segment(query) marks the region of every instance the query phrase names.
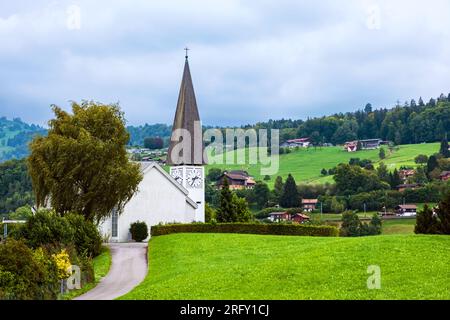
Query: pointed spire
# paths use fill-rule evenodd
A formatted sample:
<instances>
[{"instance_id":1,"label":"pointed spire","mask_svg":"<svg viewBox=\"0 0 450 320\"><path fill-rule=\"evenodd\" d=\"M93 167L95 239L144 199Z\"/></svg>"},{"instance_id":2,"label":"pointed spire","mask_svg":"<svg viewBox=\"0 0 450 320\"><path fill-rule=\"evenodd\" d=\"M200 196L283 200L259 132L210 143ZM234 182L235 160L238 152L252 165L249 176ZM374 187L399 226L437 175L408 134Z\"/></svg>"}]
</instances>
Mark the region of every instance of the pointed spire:
<instances>
[{"instance_id":1,"label":"pointed spire","mask_svg":"<svg viewBox=\"0 0 450 320\"><path fill-rule=\"evenodd\" d=\"M178 100L177 107L172 129L172 135L167 158L167 165L201 165L205 164L203 157L203 147L202 130L191 75L188 60L188 48L185 48L186 52L186 58L182 80ZM179 129L185 130L185 132L189 132L191 140L190 143L179 143L184 139L179 137L181 132ZM178 153L179 145L183 145L182 151ZM186 150L187 148L191 150Z\"/></svg>"}]
</instances>

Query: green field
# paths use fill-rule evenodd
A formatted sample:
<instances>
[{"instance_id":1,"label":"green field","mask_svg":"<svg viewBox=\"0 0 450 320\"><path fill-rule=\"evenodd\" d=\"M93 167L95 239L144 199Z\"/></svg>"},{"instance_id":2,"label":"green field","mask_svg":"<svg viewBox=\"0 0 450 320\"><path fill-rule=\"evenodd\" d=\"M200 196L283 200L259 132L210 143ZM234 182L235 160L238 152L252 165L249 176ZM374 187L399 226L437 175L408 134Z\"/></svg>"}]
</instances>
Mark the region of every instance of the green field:
<instances>
[{"instance_id":1,"label":"green field","mask_svg":"<svg viewBox=\"0 0 450 320\"><path fill-rule=\"evenodd\" d=\"M279 170L268 183L272 186L276 176L281 175L284 179L290 173L293 175L297 183L301 182L308 183L320 183L333 182L332 176L322 177L321 172L322 168L329 169L341 163L347 163L351 158L370 159L375 163L379 163L379 150L368 150L351 153L344 151L342 147L328 147L314 149L314 148L294 150L289 154L280 155L280 161ZM391 153L387 150L387 158L383 161L390 169L399 168L402 166L416 166L414 159L418 154L422 154L431 155L439 151L439 143L426 144L406 145L400 146L398 150ZM214 164L207 166L207 170L214 167L224 170L246 170L259 181L265 177L261 175L261 165L242 165Z\"/></svg>"},{"instance_id":2,"label":"green field","mask_svg":"<svg viewBox=\"0 0 450 320\"><path fill-rule=\"evenodd\" d=\"M121 299L213 299L254 299L259 300L290 299L296 300L311 299L450 299L450 236L438 236L396 235L359 238L326 238L221 234L178 234L151 238L149 249L149 273L142 283ZM381 290L371 290L367 289L368 266L377 265L381 268Z\"/></svg>"}]
</instances>

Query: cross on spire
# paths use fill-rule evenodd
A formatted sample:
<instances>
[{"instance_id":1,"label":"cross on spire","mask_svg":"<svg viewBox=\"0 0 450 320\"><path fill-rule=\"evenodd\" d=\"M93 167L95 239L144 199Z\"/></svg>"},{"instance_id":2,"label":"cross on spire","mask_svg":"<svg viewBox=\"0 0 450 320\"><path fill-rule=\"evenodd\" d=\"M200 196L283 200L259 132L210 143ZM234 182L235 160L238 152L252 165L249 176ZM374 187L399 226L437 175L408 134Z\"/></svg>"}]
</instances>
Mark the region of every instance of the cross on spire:
<instances>
[{"instance_id":1,"label":"cross on spire","mask_svg":"<svg viewBox=\"0 0 450 320\"><path fill-rule=\"evenodd\" d=\"M187 52L186 53L185 58L188 59L188 51L191 50L187 47L183 49Z\"/></svg>"}]
</instances>

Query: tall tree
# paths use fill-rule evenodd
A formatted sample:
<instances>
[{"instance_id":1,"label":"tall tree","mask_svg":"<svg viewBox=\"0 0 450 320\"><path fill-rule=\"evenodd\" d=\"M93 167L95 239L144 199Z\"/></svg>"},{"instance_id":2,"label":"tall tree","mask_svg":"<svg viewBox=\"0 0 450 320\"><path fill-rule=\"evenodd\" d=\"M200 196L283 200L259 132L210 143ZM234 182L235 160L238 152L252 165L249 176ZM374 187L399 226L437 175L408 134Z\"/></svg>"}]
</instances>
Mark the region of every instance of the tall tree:
<instances>
[{"instance_id":1,"label":"tall tree","mask_svg":"<svg viewBox=\"0 0 450 320\"><path fill-rule=\"evenodd\" d=\"M436 233L437 229L437 220L433 213L432 209L427 205L426 204L421 212L420 210L417 214L415 229L415 233L418 234L432 234Z\"/></svg>"},{"instance_id":2,"label":"tall tree","mask_svg":"<svg viewBox=\"0 0 450 320\"><path fill-rule=\"evenodd\" d=\"M435 155L433 155L429 157L427 164L427 173L429 173L431 172L439 166L438 161Z\"/></svg>"},{"instance_id":3,"label":"tall tree","mask_svg":"<svg viewBox=\"0 0 450 320\"><path fill-rule=\"evenodd\" d=\"M74 212L84 215L87 220L94 221L109 216L114 208L122 209L135 193L142 178L139 166L129 162L125 146L128 141L129 137L125 127L125 120L118 104L108 105L85 101L80 104L73 102L72 107L73 114L69 114L58 107L53 105L54 118L49 123L48 137L36 137L30 145L31 154L28 160L28 166L35 194L37 206L44 206L49 199L52 207L60 214Z\"/></svg>"},{"instance_id":4,"label":"tall tree","mask_svg":"<svg viewBox=\"0 0 450 320\"><path fill-rule=\"evenodd\" d=\"M444 135L446 136L442 139L440 147L440 153L444 158L448 158L450 157L449 144L446 135Z\"/></svg>"},{"instance_id":5,"label":"tall tree","mask_svg":"<svg viewBox=\"0 0 450 320\"><path fill-rule=\"evenodd\" d=\"M220 194L219 207L216 212L216 218L218 222L232 222L237 220L236 213L233 206L233 194L230 189L228 180L226 177L223 179L222 188Z\"/></svg>"},{"instance_id":6,"label":"tall tree","mask_svg":"<svg viewBox=\"0 0 450 320\"><path fill-rule=\"evenodd\" d=\"M390 183L392 189L395 189L397 186L402 184L402 181L398 170L395 168L393 172L390 175L390 179L389 183Z\"/></svg>"},{"instance_id":7,"label":"tall tree","mask_svg":"<svg viewBox=\"0 0 450 320\"><path fill-rule=\"evenodd\" d=\"M289 174L287 179L286 180L280 200L280 205L285 208L295 208L300 206L300 198L295 180L291 174Z\"/></svg>"},{"instance_id":8,"label":"tall tree","mask_svg":"<svg viewBox=\"0 0 450 320\"><path fill-rule=\"evenodd\" d=\"M270 191L270 190L267 184L263 182L259 181L258 181L254 187L253 191L254 195L254 199L258 208L259 209L260 209L264 208L267 204L269 199Z\"/></svg>"},{"instance_id":9,"label":"tall tree","mask_svg":"<svg viewBox=\"0 0 450 320\"><path fill-rule=\"evenodd\" d=\"M282 195L284 187L283 179L281 176L277 176L277 177L274 184L274 194L277 202L279 203L281 195Z\"/></svg>"},{"instance_id":10,"label":"tall tree","mask_svg":"<svg viewBox=\"0 0 450 320\"><path fill-rule=\"evenodd\" d=\"M367 103L364 109L365 113L371 113L372 111L372 105L371 103Z\"/></svg>"},{"instance_id":11,"label":"tall tree","mask_svg":"<svg viewBox=\"0 0 450 320\"><path fill-rule=\"evenodd\" d=\"M382 161L377 169L377 174L380 180L384 181L389 183L390 181L389 176L389 172L387 167Z\"/></svg>"},{"instance_id":12,"label":"tall tree","mask_svg":"<svg viewBox=\"0 0 450 320\"><path fill-rule=\"evenodd\" d=\"M436 212L438 219L438 224L437 229L440 234L450 235L450 192L447 192L444 197L439 204L437 210L436 208Z\"/></svg>"},{"instance_id":13,"label":"tall tree","mask_svg":"<svg viewBox=\"0 0 450 320\"><path fill-rule=\"evenodd\" d=\"M386 153L384 148L380 148L379 153L379 157L382 161L383 160L386 158Z\"/></svg>"}]
</instances>

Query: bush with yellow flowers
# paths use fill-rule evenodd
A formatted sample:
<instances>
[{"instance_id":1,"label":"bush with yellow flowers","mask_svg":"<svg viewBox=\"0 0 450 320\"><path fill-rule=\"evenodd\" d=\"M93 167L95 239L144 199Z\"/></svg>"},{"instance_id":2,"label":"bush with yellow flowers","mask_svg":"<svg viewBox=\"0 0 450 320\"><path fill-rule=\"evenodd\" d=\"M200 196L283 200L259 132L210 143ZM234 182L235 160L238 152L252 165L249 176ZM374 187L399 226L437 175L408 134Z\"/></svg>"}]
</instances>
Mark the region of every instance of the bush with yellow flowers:
<instances>
[{"instance_id":1,"label":"bush with yellow flowers","mask_svg":"<svg viewBox=\"0 0 450 320\"><path fill-rule=\"evenodd\" d=\"M58 276L60 280L65 279L67 279L71 274L71 264L70 260L69 255L65 249L62 249L60 253L56 254L53 254L52 257L56 264L58 272Z\"/></svg>"}]
</instances>

